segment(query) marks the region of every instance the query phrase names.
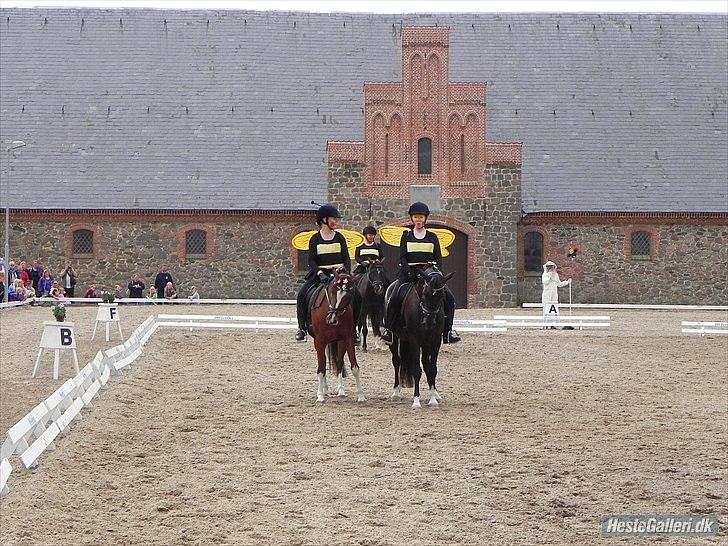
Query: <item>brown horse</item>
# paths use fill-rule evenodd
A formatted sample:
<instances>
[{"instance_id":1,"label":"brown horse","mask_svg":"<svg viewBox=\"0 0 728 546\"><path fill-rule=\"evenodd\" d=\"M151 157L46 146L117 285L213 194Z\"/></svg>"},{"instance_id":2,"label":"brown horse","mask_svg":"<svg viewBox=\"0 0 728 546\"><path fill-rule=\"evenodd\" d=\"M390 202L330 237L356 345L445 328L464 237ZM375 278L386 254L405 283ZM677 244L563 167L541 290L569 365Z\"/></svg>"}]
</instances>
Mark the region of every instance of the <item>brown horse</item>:
<instances>
[{"instance_id":1,"label":"brown horse","mask_svg":"<svg viewBox=\"0 0 728 546\"><path fill-rule=\"evenodd\" d=\"M327 283L321 287L314 293L309 309L308 330L314 341L318 364L317 373L318 380L317 403L325 402L328 389L326 377L327 346L333 347L333 370L339 379L338 396L345 396L343 381L344 354L347 354L356 384L357 394L357 402L365 402L359 374L359 366L356 359L353 333L354 317L352 305L355 288L352 278L343 268L338 268Z\"/></svg>"},{"instance_id":2,"label":"brown horse","mask_svg":"<svg viewBox=\"0 0 728 546\"><path fill-rule=\"evenodd\" d=\"M356 278L356 285L362 299L361 310L358 321L357 328L361 336L361 344L363 351L367 352L367 337L368 333L367 318L370 320L373 332L376 337L381 337L381 327L384 311L384 295L389 283L382 261L377 259L372 261L364 274Z\"/></svg>"}]
</instances>

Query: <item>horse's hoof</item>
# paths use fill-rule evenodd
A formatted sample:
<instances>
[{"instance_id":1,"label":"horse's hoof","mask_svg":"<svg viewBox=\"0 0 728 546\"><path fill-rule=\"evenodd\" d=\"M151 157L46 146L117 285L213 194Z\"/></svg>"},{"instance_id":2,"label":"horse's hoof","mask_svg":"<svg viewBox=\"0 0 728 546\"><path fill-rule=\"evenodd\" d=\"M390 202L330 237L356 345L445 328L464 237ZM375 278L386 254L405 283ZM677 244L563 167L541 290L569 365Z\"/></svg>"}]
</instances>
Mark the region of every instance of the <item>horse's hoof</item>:
<instances>
[{"instance_id":1,"label":"horse's hoof","mask_svg":"<svg viewBox=\"0 0 728 546\"><path fill-rule=\"evenodd\" d=\"M317 395L316 403L320 403L321 404L325 403L326 399L323 395L319 395L318 397Z\"/></svg>"},{"instance_id":2,"label":"horse's hoof","mask_svg":"<svg viewBox=\"0 0 728 546\"><path fill-rule=\"evenodd\" d=\"M344 390L342 389L338 391L337 396L340 397L345 397L347 396Z\"/></svg>"},{"instance_id":3,"label":"horse's hoof","mask_svg":"<svg viewBox=\"0 0 728 546\"><path fill-rule=\"evenodd\" d=\"M432 398L428 403L428 405L432 408L439 408L439 404L437 400L434 398Z\"/></svg>"},{"instance_id":4,"label":"horse's hoof","mask_svg":"<svg viewBox=\"0 0 728 546\"><path fill-rule=\"evenodd\" d=\"M421 404L418 398L413 401L412 408L413 409L421 409Z\"/></svg>"},{"instance_id":5,"label":"horse's hoof","mask_svg":"<svg viewBox=\"0 0 728 546\"><path fill-rule=\"evenodd\" d=\"M401 401L402 397L398 394L397 393L393 393L390 397L390 401L394 402L398 402Z\"/></svg>"},{"instance_id":6,"label":"horse's hoof","mask_svg":"<svg viewBox=\"0 0 728 546\"><path fill-rule=\"evenodd\" d=\"M367 400L364 395L360 395L357 399L358 404L359 403L363 403L367 402Z\"/></svg>"}]
</instances>

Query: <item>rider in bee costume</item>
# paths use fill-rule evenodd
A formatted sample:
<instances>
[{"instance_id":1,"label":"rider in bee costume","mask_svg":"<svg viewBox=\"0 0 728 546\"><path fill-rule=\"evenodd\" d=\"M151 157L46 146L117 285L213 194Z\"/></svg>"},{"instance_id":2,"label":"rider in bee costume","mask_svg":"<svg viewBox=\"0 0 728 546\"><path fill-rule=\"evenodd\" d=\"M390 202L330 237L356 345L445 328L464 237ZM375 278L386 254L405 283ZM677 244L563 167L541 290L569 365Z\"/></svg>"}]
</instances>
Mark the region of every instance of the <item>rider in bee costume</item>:
<instances>
[{"instance_id":1,"label":"rider in bee costume","mask_svg":"<svg viewBox=\"0 0 728 546\"><path fill-rule=\"evenodd\" d=\"M438 268L442 268L442 257L440 243L436 235L424 227L430 213L429 208L425 203L415 202L409 208L409 215L414 225L414 229L403 233L400 243L400 267L397 280L398 284L417 281L417 272L426 270L433 262ZM455 304L454 295L445 284L444 299L444 311L445 317L443 335L443 343L455 343L460 341L460 337L452 328L454 316ZM386 327L381 338L390 345L393 341L392 330L400 312L401 301L398 300L399 290L395 287L392 292L392 298L387 305L385 323Z\"/></svg>"},{"instance_id":2,"label":"rider in bee costume","mask_svg":"<svg viewBox=\"0 0 728 546\"><path fill-rule=\"evenodd\" d=\"M373 260L380 260L383 258L383 254L380 244L375 242L374 240L377 234L377 229L372 226L366 226L362 232L366 241L357 247L355 253L355 260L358 264L354 271L354 274L363 273Z\"/></svg>"},{"instance_id":3,"label":"rider in bee costume","mask_svg":"<svg viewBox=\"0 0 728 546\"><path fill-rule=\"evenodd\" d=\"M309 269L305 277L305 281L297 294L297 319L299 328L295 336L296 341L303 341L306 337L306 322L308 314L306 296L309 290L314 286L326 282L336 269L343 266L348 273L352 268L346 241L343 235L335 231L338 221L342 217L337 208L330 204L326 204L317 209L316 222L319 227L319 232L313 235L309 242L309 251L308 255Z\"/></svg>"}]
</instances>

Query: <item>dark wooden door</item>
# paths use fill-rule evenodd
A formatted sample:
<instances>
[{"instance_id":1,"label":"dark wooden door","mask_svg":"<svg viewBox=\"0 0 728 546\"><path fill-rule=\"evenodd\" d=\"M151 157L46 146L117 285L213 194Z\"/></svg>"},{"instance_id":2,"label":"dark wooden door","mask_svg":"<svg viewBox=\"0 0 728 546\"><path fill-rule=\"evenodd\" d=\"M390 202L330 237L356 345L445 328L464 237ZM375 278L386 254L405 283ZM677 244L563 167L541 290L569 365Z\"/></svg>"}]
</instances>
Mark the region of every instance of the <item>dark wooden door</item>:
<instances>
[{"instance_id":1,"label":"dark wooden door","mask_svg":"<svg viewBox=\"0 0 728 546\"><path fill-rule=\"evenodd\" d=\"M467 235L452 228L446 227L455 234L455 241L448 247L449 255L443 258L443 273L446 274L454 271L455 273L452 278L448 281L448 285L454 295L457 308L467 308L467 273L468 269L467 258L468 255L467 250L468 244ZM398 271L399 255L399 248L382 243L382 247L385 258L385 269L390 279L395 279ZM440 227L435 225L433 223L433 227Z\"/></svg>"}]
</instances>

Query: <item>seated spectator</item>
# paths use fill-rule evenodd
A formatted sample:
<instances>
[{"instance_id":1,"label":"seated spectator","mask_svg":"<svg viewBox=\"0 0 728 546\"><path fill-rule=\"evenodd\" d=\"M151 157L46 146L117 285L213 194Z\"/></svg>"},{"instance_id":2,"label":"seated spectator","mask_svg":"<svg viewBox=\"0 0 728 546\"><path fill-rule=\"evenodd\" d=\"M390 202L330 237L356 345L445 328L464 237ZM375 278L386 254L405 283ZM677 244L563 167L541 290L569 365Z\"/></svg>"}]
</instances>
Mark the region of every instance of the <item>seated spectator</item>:
<instances>
[{"instance_id":1,"label":"seated spectator","mask_svg":"<svg viewBox=\"0 0 728 546\"><path fill-rule=\"evenodd\" d=\"M177 293L175 288L172 282L167 282L164 292L164 297L167 299L176 299L177 297Z\"/></svg>"},{"instance_id":2,"label":"seated spectator","mask_svg":"<svg viewBox=\"0 0 728 546\"><path fill-rule=\"evenodd\" d=\"M192 286L190 292L189 299L192 300L199 300L200 298L199 292L197 290L195 286Z\"/></svg>"},{"instance_id":3,"label":"seated spectator","mask_svg":"<svg viewBox=\"0 0 728 546\"><path fill-rule=\"evenodd\" d=\"M6 288L5 283L5 279L4 274L0 274L0 302L1 302L5 301L5 292Z\"/></svg>"},{"instance_id":4,"label":"seated spectator","mask_svg":"<svg viewBox=\"0 0 728 546\"><path fill-rule=\"evenodd\" d=\"M53 279L50 273L50 270L47 269L43 271L43 275L38 282L38 287L37 292L43 297L49 296L53 283Z\"/></svg>"},{"instance_id":5,"label":"seated spectator","mask_svg":"<svg viewBox=\"0 0 728 546\"><path fill-rule=\"evenodd\" d=\"M115 301L116 300L120 300L124 296L124 292L122 290L121 286L118 284L116 284L112 293L113 293Z\"/></svg>"},{"instance_id":6,"label":"seated spectator","mask_svg":"<svg viewBox=\"0 0 728 546\"><path fill-rule=\"evenodd\" d=\"M21 261L19 265L18 273L18 277L22 280L26 289L31 286L29 273L26 261Z\"/></svg>"},{"instance_id":7,"label":"seated spectator","mask_svg":"<svg viewBox=\"0 0 728 546\"><path fill-rule=\"evenodd\" d=\"M143 281L141 281L139 275L135 273L132 278L127 287L127 292L130 298L142 298L144 295L144 291L146 287Z\"/></svg>"},{"instance_id":8,"label":"seated spectator","mask_svg":"<svg viewBox=\"0 0 728 546\"><path fill-rule=\"evenodd\" d=\"M17 279L8 289L8 301L23 301L27 298L26 290L21 279Z\"/></svg>"},{"instance_id":9,"label":"seated spectator","mask_svg":"<svg viewBox=\"0 0 728 546\"><path fill-rule=\"evenodd\" d=\"M146 300L154 300L158 298L157 289L153 286L151 286L148 291L146 296Z\"/></svg>"},{"instance_id":10,"label":"seated spectator","mask_svg":"<svg viewBox=\"0 0 728 546\"><path fill-rule=\"evenodd\" d=\"M59 300L63 298L63 291L61 287L59 285L58 281L53 281L52 286L49 292L49 296L53 298L54 299Z\"/></svg>"},{"instance_id":11,"label":"seated spectator","mask_svg":"<svg viewBox=\"0 0 728 546\"><path fill-rule=\"evenodd\" d=\"M94 298L98 297L94 286L92 284L84 294L84 298Z\"/></svg>"},{"instance_id":12,"label":"seated spectator","mask_svg":"<svg viewBox=\"0 0 728 546\"><path fill-rule=\"evenodd\" d=\"M31 299L36 297L36 293L32 286L32 284L28 283L23 285L23 289L25 293L25 298L27 299Z\"/></svg>"}]
</instances>

